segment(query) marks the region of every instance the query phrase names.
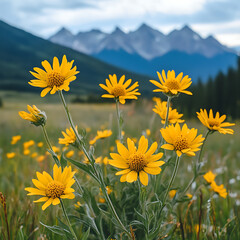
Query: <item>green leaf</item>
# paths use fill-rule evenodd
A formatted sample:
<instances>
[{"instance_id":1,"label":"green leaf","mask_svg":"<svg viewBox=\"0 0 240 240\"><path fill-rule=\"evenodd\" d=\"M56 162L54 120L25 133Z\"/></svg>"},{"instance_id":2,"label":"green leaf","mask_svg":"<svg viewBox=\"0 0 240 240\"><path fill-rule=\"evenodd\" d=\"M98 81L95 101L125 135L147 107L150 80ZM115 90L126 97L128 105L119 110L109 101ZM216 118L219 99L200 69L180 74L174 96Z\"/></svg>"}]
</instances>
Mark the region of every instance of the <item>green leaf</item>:
<instances>
[{"instance_id":1,"label":"green leaf","mask_svg":"<svg viewBox=\"0 0 240 240\"><path fill-rule=\"evenodd\" d=\"M60 162L62 168L65 168L67 165L67 160L65 156L65 152L64 151L61 155Z\"/></svg>"},{"instance_id":2,"label":"green leaf","mask_svg":"<svg viewBox=\"0 0 240 240\"><path fill-rule=\"evenodd\" d=\"M82 240L87 240L90 232L90 228L88 228L87 232L84 233L81 239Z\"/></svg>"},{"instance_id":3,"label":"green leaf","mask_svg":"<svg viewBox=\"0 0 240 240\"><path fill-rule=\"evenodd\" d=\"M62 236L66 236L65 232L66 234L66 232L70 234L71 234L69 231L59 226L50 226L46 225L41 222L39 223L41 224L45 227L52 232Z\"/></svg>"}]
</instances>

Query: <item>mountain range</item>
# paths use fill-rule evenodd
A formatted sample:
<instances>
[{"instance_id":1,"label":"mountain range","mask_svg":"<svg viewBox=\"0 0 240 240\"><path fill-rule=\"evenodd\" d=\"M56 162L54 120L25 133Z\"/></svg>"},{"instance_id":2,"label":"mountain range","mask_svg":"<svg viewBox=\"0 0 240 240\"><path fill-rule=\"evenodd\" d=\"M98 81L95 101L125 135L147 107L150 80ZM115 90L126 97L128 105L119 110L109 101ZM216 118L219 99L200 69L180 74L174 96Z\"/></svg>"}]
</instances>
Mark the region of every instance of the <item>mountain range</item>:
<instances>
[{"instance_id":1,"label":"mountain range","mask_svg":"<svg viewBox=\"0 0 240 240\"><path fill-rule=\"evenodd\" d=\"M139 85L141 86L141 91L151 91L152 87L149 83L149 77L136 74L113 66L103 62L95 58L66 47L55 44L47 40L40 38L22 30L12 26L0 20L0 32L1 36L0 47L0 88L1 90L34 91L40 93L41 89L30 86L27 82L34 78L28 71L32 71L33 67L38 67L42 68L41 63L43 60L47 60L52 64L53 57L56 56L61 60L62 56L66 54L68 61L75 60L74 64L80 72L77 76L77 80L72 82L70 86L71 90L71 93L80 94L93 94L97 92L100 99L100 93L104 91L99 87L98 83L104 83L109 74L117 74L117 76L126 75L126 78L131 78L135 81L139 81Z\"/></svg>"},{"instance_id":2,"label":"mountain range","mask_svg":"<svg viewBox=\"0 0 240 240\"><path fill-rule=\"evenodd\" d=\"M203 38L186 25L181 30L174 30L166 35L155 29L143 23L137 30L125 33L118 27L111 33L105 33L99 30L95 29L85 32L80 32L74 35L68 29L64 28L60 29L57 33L50 37L49 40L60 45L66 46L83 53L93 56L110 64L135 72L152 76L156 76L156 71L163 69L173 69L177 72L183 72L191 76L194 82L200 77L204 81L210 76L214 76L220 71L226 72L229 67L235 67L236 63L237 55L235 51L223 45L212 36L208 36L207 38Z\"/></svg>"}]
</instances>

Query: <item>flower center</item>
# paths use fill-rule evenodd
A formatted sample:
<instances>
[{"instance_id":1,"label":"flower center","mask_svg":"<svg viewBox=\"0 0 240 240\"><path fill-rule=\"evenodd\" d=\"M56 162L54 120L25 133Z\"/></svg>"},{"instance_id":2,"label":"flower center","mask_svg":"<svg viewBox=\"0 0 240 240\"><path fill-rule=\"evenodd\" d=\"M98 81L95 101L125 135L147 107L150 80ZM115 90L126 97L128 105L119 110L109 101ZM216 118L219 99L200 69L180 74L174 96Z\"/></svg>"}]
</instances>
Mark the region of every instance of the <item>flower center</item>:
<instances>
[{"instance_id":1,"label":"flower center","mask_svg":"<svg viewBox=\"0 0 240 240\"><path fill-rule=\"evenodd\" d=\"M111 94L115 96L116 97L123 96L127 95L126 94L125 90L123 86L115 86L117 87L113 87L115 88L113 89Z\"/></svg>"},{"instance_id":2,"label":"flower center","mask_svg":"<svg viewBox=\"0 0 240 240\"><path fill-rule=\"evenodd\" d=\"M166 87L170 89L171 90L176 90L180 89L180 85L179 82L174 79L171 79L165 82Z\"/></svg>"},{"instance_id":3,"label":"flower center","mask_svg":"<svg viewBox=\"0 0 240 240\"><path fill-rule=\"evenodd\" d=\"M184 136L184 139L181 135L180 138L179 136L174 144L175 151L176 150L183 151L181 150L186 149L190 146L188 146L188 142L186 138Z\"/></svg>"},{"instance_id":4,"label":"flower center","mask_svg":"<svg viewBox=\"0 0 240 240\"><path fill-rule=\"evenodd\" d=\"M47 197L55 199L55 198L59 198L64 192L65 188L63 184L57 181L53 181L49 183L48 183L47 187L46 192L45 191Z\"/></svg>"},{"instance_id":5,"label":"flower center","mask_svg":"<svg viewBox=\"0 0 240 240\"><path fill-rule=\"evenodd\" d=\"M134 171L139 172L146 166L146 162L143 154L135 153L131 155L128 160L129 168Z\"/></svg>"},{"instance_id":6,"label":"flower center","mask_svg":"<svg viewBox=\"0 0 240 240\"><path fill-rule=\"evenodd\" d=\"M217 126L218 128L219 124L219 121L218 121L214 119L210 120L208 120L208 124L209 122L210 127Z\"/></svg>"},{"instance_id":7,"label":"flower center","mask_svg":"<svg viewBox=\"0 0 240 240\"><path fill-rule=\"evenodd\" d=\"M49 73L48 76L48 86L52 88L53 87L55 86L58 87L62 85L63 85L65 79L64 77L59 74L61 73L53 72L51 73Z\"/></svg>"}]
</instances>

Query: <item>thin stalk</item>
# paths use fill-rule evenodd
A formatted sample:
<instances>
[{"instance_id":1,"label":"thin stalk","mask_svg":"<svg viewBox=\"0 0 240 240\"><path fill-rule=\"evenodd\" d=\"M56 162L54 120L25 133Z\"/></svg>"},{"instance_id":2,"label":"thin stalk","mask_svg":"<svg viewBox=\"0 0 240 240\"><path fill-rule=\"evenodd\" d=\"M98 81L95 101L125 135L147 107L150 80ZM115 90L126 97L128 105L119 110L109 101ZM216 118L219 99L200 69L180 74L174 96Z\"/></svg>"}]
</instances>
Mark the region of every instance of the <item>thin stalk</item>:
<instances>
[{"instance_id":1,"label":"thin stalk","mask_svg":"<svg viewBox=\"0 0 240 240\"><path fill-rule=\"evenodd\" d=\"M118 122L118 137L120 141L121 143L122 141L122 137L123 139L122 132L122 128L121 117L119 107L119 101L120 100L116 99L116 110Z\"/></svg>"},{"instance_id":2,"label":"thin stalk","mask_svg":"<svg viewBox=\"0 0 240 240\"><path fill-rule=\"evenodd\" d=\"M179 165L180 159L180 158L181 157L177 156L174 169L171 179L168 186L163 200L163 204L161 210L161 212L164 207L169 191L173 183L177 173Z\"/></svg>"},{"instance_id":3,"label":"thin stalk","mask_svg":"<svg viewBox=\"0 0 240 240\"><path fill-rule=\"evenodd\" d=\"M121 227L131 239L131 235L127 230L123 224L118 216L114 207L109 196L108 195L106 191L106 186L103 179L102 175L98 173L97 168L96 170L95 164L90 157L85 147L82 143L82 141L78 133L75 128L71 115L69 111L63 95L62 91L59 91L59 94L61 99L66 113L70 124L74 132L79 143L80 144L85 155L88 159L93 169L93 170L99 181L99 183L102 189L103 194L109 206L112 213L117 221Z\"/></svg>"},{"instance_id":4,"label":"thin stalk","mask_svg":"<svg viewBox=\"0 0 240 240\"><path fill-rule=\"evenodd\" d=\"M195 171L194 176L189 183L185 189L182 193L181 196L183 196L191 186L194 181L195 181L198 176L197 173L197 169L201 159L203 148L205 144L207 138L210 132L210 130L208 130L205 135L205 137L203 143L201 147L201 149L199 153L198 158L195 165Z\"/></svg>"},{"instance_id":5,"label":"thin stalk","mask_svg":"<svg viewBox=\"0 0 240 240\"><path fill-rule=\"evenodd\" d=\"M54 152L51 144L47 133L46 129L44 125L40 125L42 126L42 128L46 142L50 150Z\"/></svg>"},{"instance_id":6,"label":"thin stalk","mask_svg":"<svg viewBox=\"0 0 240 240\"><path fill-rule=\"evenodd\" d=\"M74 237L75 240L79 240L78 239L71 225L69 218L68 218L66 210L62 201L62 199L60 199L61 206L65 217L67 221L69 228L71 232Z\"/></svg>"},{"instance_id":7,"label":"thin stalk","mask_svg":"<svg viewBox=\"0 0 240 240\"><path fill-rule=\"evenodd\" d=\"M165 129L168 124L169 111L171 99L172 98L168 96L167 103L167 109L165 121L164 127Z\"/></svg>"},{"instance_id":8,"label":"thin stalk","mask_svg":"<svg viewBox=\"0 0 240 240\"><path fill-rule=\"evenodd\" d=\"M209 133L212 131L208 130L203 141L203 144L202 144L200 152L198 157L197 164L198 165L200 163L203 149L204 146L207 138L209 134Z\"/></svg>"}]
</instances>

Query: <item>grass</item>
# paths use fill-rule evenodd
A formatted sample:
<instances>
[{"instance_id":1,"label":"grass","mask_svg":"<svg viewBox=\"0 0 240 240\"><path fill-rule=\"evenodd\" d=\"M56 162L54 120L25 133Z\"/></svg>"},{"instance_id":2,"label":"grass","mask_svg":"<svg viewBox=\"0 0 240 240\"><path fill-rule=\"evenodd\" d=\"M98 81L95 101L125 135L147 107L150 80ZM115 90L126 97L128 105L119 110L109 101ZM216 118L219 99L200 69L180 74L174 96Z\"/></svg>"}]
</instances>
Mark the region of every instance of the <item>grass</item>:
<instances>
[{"instance_id":1,"label":"grass","mask_svg":"<svg viewBox=\"0 0 240 240\"><path fill-rule=\"evenodd\" d=\"M51 170L53 163L49 156L42 162L37 161L29 155L23 155L22 142L33 140L37 143L44 140L40 127L36 127L21 119L17 111L26 110L26 104L36 104L38 108L46 112L48 118L46 127L52 144L61 148L58 143L58 139L61 135L61 131L69 127L62 105L56 103L56 95L44 98L26 93L23 101L19 94L1 93L0 95L4 97L4 107L0 109L0 191L6 196L7 202L8 220L10 224L11 239L62 239L42 226L39 221L49 225L60 224L56 217L63 219L61 210L59 206L52 206L43 212L40 204L32 203L36 198L26 195L24 188L28 186L32 186L31 179L36 177L35 171ZM187 239L197 239L196 227L198 223L198 216L200 212L200 199L202 194L203 201L201 214L203 225L200 239L239 239L240 235L239 225L240 195L239 185L240 177L240 154L239 145L240 141L239 130L239 124L236 125L234 135L222 135L218 133L209 136L203 154L204 171L212 170L218 174L216 182L225 186L230 196L226 199L216 197L209 202L210 193L207 188L202 188L202 193L194 194L195 188L191 188L188 192L194 195L192 201L181 204L175 211L176 216L169 216L168 229L175 229L173 239L181 239L181 224L186 224L184 233ZM115 145L117 130L115 104L70 104L70 110L75 123L81 128L92 128L86 135L87 140L91 139L96 135L96 131L100 129L113 129L113 134L109 139L97 142L95 152L96 157L101 155L109 157L109 148ZM125 137L134 137L138 139L147 128L151 129L150 141L160 140L160 119L152 110L153 104L147 101L142 100L128 105L120 106L123 112ZM173 188L184 186L193 175L192 164L192 158L184 157L181 161L180 167ZM192 120L187 120L188 126L198 128L203 135L206 130L199 122L195 115ZM0 234L2 239L6 239L6 227L1 208ZM72 213L77 211L71 206L79 200L77 196L75 200L65 200L68 211ZM36 151L38 155L45 155L46 147L40 148L35 145L30 148L32 154ZM208 223L214 228L221 230L212 232L223 233L217 238L205 229ZM98 201L100 197L99 187L87 184ZM22 139L15 145L10 144L13 135L21 135ZM79 170L77 174L82 184L86 184L87 178ZM109 183L117 190L122 189L124 185L117 179L117 183ZM162 182L168 181L171 169L169 168L162 178ZM7 160L6 153L15 151L16 157ZM203 179L199 179L198 186L204 183ZM73 158L78 159L78 155L76 151ZM127 184L130 189L135 184ZM111 168L107 167L107 171L111 172ZM95 239L92 235L89 239ZM123 197L117 193L116 196Z\"/></svg>"}]
</instances>

